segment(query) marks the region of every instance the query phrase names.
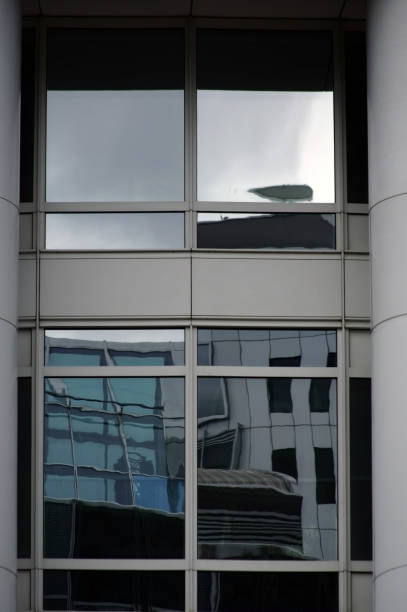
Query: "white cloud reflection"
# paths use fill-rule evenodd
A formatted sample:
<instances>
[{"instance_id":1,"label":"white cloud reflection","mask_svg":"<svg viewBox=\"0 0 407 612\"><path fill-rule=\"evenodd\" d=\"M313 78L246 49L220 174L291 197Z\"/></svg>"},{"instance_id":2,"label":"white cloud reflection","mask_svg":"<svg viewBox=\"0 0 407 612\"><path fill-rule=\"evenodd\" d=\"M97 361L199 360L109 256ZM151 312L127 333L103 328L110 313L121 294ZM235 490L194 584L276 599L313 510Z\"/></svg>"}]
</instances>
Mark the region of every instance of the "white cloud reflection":
<instances>
[{"instance_id":1,"label":"white cloud reflection","mask_svg":"<svg viewBox=\"0 0 407 612\"><path fill-rule=\"evenodd\" d=\"M47 91L47 145L46 180L47 200L51 202L168 201L182 201L184 197L184 93L179 90L162 90L152 91L137 90L133 91Z\"/></svg>"},{"instance_id":2,"label":"white cloud reflection","mask_svg":"<svg viewBox=\"0 0 407 612\"><path fill-rule=\"evenodd\" d=\"M202 201L258 201L263 199L248 190L258 187L288 184L308 184L313 190L313 202L334 202L334 147L333 92L226 91L199 90L198 95L198 199Z\"/></svg>"}]
</instances>

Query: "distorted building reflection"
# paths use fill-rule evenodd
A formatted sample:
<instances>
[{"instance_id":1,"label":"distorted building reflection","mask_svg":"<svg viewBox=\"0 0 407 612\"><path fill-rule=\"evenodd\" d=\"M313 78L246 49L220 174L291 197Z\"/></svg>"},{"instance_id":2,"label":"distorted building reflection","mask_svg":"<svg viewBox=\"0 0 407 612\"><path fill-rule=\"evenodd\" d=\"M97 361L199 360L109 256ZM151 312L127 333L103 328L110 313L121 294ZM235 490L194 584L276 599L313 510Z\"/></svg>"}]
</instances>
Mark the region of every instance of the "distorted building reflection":
<instances>
[{"instance_id":1,"label":"distorted building reflection","mask_svg":"<svg viewBox=\"0 0 407 612\"><path fill-rule=\"evenodd\" d=\"M45 526L45 555L49 557L132 557L155 558L183 557L184 550L184 379L177 377L47 377L45 381L44 464ZM140 362L173 363L174 359L171 343L159 346L131 347L102 341L47 338L47 363L60 359L90 364L103 365L108 357L116 363ZM176 345L173 350L184 348Z\"/></svg>"},{"instance_id":2,"label":"distorted building reflection","mask_svg":"<svg viewBox=\"0 0 407 612\"><path fill-rule=\"evenodd\" d=\"M332 378L288 378L199 377L198 382L198 543L200 558L257 559L315 559L332 560L337 558L337 517L336 494L337 470L337 415L336 380ZM334 331L306 330L303 340L304 349L301 354L301 330L279 330L273 342L272 330L200 330L199 349L200 361L215 365L259 365L267 354L268 365L282 366L309 365L336 365L336 336Z\"/></svg>"}]
</instances>

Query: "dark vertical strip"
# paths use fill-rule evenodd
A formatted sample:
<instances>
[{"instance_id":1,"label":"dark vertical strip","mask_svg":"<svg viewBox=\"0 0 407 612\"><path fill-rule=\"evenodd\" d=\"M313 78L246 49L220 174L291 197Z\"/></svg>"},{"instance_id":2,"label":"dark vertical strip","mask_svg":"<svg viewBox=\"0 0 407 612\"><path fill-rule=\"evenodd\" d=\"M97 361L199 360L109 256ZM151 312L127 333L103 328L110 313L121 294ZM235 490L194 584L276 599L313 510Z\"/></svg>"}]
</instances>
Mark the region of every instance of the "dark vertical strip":
<instances>
[{"instance_id":1,"label":"dark vertical strip","mask_svg":"<svg viewBox=\"0 0 407 612\"><path fill-rule=\"evenodd\" d=\"M35 95L35 28L27 28L22 30L22 52L21 75L21 125L20 148L20 202L33 202L33 177L34 155L34 117Z\"/></svg>"},{"instance_id":2,"label":"dark vertical strip","mask_svg":"<svg viewBox=\"0 0 407 612\"><path fill-rule=\"evenodd\" d=\"M17 485L18 497L17 501L18 527L18 558L29 558L31 555L31 420L31 378L18 378L18 476Z\"/></svg>"}]
</instances>

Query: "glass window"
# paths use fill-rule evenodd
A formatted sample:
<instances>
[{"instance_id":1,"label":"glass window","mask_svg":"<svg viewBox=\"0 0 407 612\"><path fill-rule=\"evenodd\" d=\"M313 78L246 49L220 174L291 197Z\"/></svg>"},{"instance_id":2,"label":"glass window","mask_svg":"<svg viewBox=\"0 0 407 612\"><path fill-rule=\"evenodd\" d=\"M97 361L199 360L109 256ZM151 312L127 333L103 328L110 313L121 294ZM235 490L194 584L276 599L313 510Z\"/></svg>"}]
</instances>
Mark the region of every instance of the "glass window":
<instances>
[{"instance_id":1,"label":"glass window","mask_svg":"<svg viewBox=\"0 0 407 612\"><path fill-rule=\"evenodd\" d=\"M76 329L66 330L45 330L45 352L44 361L46 366L149 366L184 365L184 329L92 329Z\"/></svg>"},{"instance_id":2,"label":"glass window","mask_svg":"<svg viewBox=\"0 0 407 612\"><path fill-rule=\"evenodd\" d=\"M98 250L175 249L184 249L184 213L80 213L46 214L46 249L61 250Z\"/></svg>"},{"instance_id":3,"label":"glass window","mask_svg":"<svg viewBox=\"0 0 407 612\"><path fill-rule=\"evenodd\" d=\"M262 612L338 612L338 576L334 573L324 573L310 572L306 573L250 572L198 572L198 612Z\"/></svg>"},{"instance_id":4,"label":"glass window","mask_svg":"<svg viewBox=\"0 0 407 612\"><path fill-rule=\"evenodd\" d=\"M334 152L332 38L330 32L320 31L248 30L228 30L198 29L197 52L197 121L198 199L205 201L222 201L321 202L334 203Z\"/></svg>"},{"instance_id":5,"label":"glass window","mask_svg":"<svg viewBox=\"0 0 407 612\"><path fill-rule=\"evenodd\" d=\"M366 70L366 41L364 32L348 31L345 35L345 67L346 89L346 137L347 177L347 197L349 203L368 203L368 164L367 121L367 93Z\"/></svg>"},{"instance_id":6,"label":"glass window","mask_svg":"<svg viewBox=\"0 0 407 612\"><path fill-rule=\"evenodd\" d=\"M180 29L48 29L46 196L49 202L160 201L180 201L184 199L184 32Z\"/></svg>"},{"instance_id":7,"label":"glass window","mask_svg":"<svg viewBox=\"0 0 407 612\"><path fill-rule=\"evenodd\" d=\"M237 329L213 328L211 329L198 329L198 365L229 366L290 367L337 367L336 330L302 329Z\"/></svg>"},{"instance_id":8,"label":"glass window","mask_svg":"<svg viewBox=\"0 0 407 612\"><path fill-rule=\"evenodd\" d=\"M184 382L182 378L45 378L45 420L44 439L45 557L108 558L178 558L184 556Z\"/></svg>"},{"instance_id":9,"label":"glass window","mask_svg":"<svg viewBox=\"0 0 407 612\"><path fill-rule=\"evenodd\" d=\"M371 398L371 381L367 378L350 378L350 443L351 505L351 560L372 560L372 441Z\"/></svg>"},{"instance_id":10,"label":"glass window","mask_svg":"<svg viewBox=\"0 0 407 612\"><path fill-rule=\"evenodd\" d=\"M277 214L226 213L198 213L197 238L197 248L236 249L335 249L336 240L335 231L335 214L296 213Z\"/></svg>"},{"instance_id":11,"label":"glass window","mask_svg":"<svg viewBox=\"0 0 407 612\"><path fill-rule=\"evenodd\" d=\"M337 467L337 418L336 379L330 379L328 410L324 413L313 414L310 402L310 390L313 380L294 378L279 379L265 378L198 378L198 554L201 559L337 560L337 516L336 493ZM216 418L208 419L208 414L216 404ZM222 400L224 405L223 410L218 406ZM218 393L221 384L223 394ZM210 393L212 386L213 400Z\"/></svg>"},{"instance_id":12,"label":"glass window","mask_svg":"<svg viewBox=\"0 0 407 612\"><path fill-rule=\"evenodd\" d=\"M132 611L146 612L151 610L163 612L180 612L185 610L185 583L184 572L178 571L101 571L77 570L72 571L54 570L45 570L43 581L43 599L44 610L89 610Z\"/></svg>"},{"instance_id":13,"label":"glass window","mask_svg":"<svg viewBox=\"0 0 407 612\"><path fill-rule=\"evenodd\" d=\"M18 469L17 490L18 494L17 501L17 546L19 558L29 558L31 555L31 378L18 378Z\"/></svg>"}]
</instances>

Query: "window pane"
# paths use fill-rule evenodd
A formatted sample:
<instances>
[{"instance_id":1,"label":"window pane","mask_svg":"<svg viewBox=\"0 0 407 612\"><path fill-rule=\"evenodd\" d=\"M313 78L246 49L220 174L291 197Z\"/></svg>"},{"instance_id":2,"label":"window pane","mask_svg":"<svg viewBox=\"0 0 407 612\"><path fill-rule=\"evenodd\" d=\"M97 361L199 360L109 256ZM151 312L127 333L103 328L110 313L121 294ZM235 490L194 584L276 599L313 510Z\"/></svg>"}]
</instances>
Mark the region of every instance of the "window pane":
<instances>
[{"instance_id":1,"label":"window pane","mask_svg":"<svg viewBox=\"0 0 407 612\"><path fill-rule=\"evenodd\" d=\"M31 378L18 378L18 471L17 490L18 494L17 503L18 512L17 525L18 529L17 536L18 558L29 558L31 555Z\"/></svg>"},{"instance_id":2,"label":"window pane","mask_svg":"<svg viewBox=\"0 0 407 612\"><path fill-rule=\"evenodd\" d=\"M197 240L197 248L243 249L335 249L336 240L335 231L335 215L331 214L297 213L282 214L216 213L198 213Z\"/></svg>"},{"instance_id":3,"label":"window pane","mask_svg":"<svg viewBox=\"0 0 407 612\"><path fill-rule=\"evenodd\" d=\"M347 154L347 194L348 202L357 203L368 203L368 173L367 130L367 94L366 71L366 41L364 32L345 32L345 66L346 88L346 132Z\"/></svg>"},{"instance_id":4,"label":"window pane","mask_svg":"<svg viewBox=\"0 0 407 612\"><path fill-rule=\"evenodd\" d=\"M184 573L179 571L166 572L162 571L88 571L76 570L72 571L52 570L44 570L43 593L45 610L97 610L150 612L148 611L173 612L185 610L185 582Z\"/></svg>"},{"instance_id":5,"label":"window pane","mask_svg":"<svg viewBox=\"0 0 407 612\"><path fill-rule=\"evenodd\" d=\"M73 213L55 214L46 214L46 248L57 250L88 250L183 249L184 245L184 213Z\"/></svg>"},{"instance_id":6,"label":"window pane","mask_svg":"<svg viewBox=\"0 0 407 612\"><path fill-rule=\"evenodd\" d=\"M184 556L184 382L182 378L45 378L45 426L44 441L45 557L110 558L178 558Z\"/></svg>"},{"instance_id":7,"label":"window pane","mask_svg":"<svg viewBox=\"0 0 407 612\"><path fill-rule=\"evenodd\" d=\"M317 612L338 612L338 578L336 573L320 573L310 572L306 573L232 572L198 572L198 612Z\"/></svg>"},{"instance_id":8,"label":"window pane","mask_svg":"<svg viewBox=\"0 0 407 612\"><path fill-rule=\"evenodd\" d=\"M198 30L197 61L197 111L198 199L206 201L291 201L334 202L334 151L332 42L331 33L322 31L244 30L208 30Z\"/></svg>"},{"instance_id":9,"label":"window pane","mask_svg":"<svg viewBox=\"0 0 407 612\"><path fill-rule=\"evenodd\" d=\"M22 35L21 78L21 121L20 154L20 202L33 202L33 178L34 156L34 119L35 77L35 32L34 28L22 28Z\"/></svg>"},{"instance_id":10,"label":"window pane","mask_svg":"<svg viewBox=\"0 0 407 612\"><path fill-rule=\"evenodd\" d=\"M48 33L47 112L47 136L46 185L48 201L179 201L184 199L184 35L181 29L140 30L126 29L50 29Z\"/></svg>"},{"instance_id":11,"label":"window pane","mask_svg":"<svg viewBox=\"0 0 407 612\"><path fill-rule=\"evenodd\" d=\"M337 362L336 335L336 330L302 329L232 329L212 328L212 329L198 329L198 365L231 366L285 367L336 367Z\"/></svg>"},{"instance_id":12,"label":"window pane","mask_svg":"<svg viewBox=\"0 0 407 612\"><path fill-rule=\"evenodd\" d=\"M352 378L350 382L350 459L351 481L351 560L372 560L372 451L371 392L371 379L362 379Z\"/></svg>"},{"instance_id":13,"label":"window pane","mask_svg":"<svg viewBox=\"0 0 407 612\"><path fill-rule=\"evenodd\" d=\"M336 379L329 379L329 404L326 412L313 413L310 398L311 379L285 378L205 378L198 378L198 553L200 558L234 559L333 560L337 558L337 517L336 494L337 464L337 432Z\"/></svg>"},{"instance_id":14,"label":"window pane","mask_svg":"<svg viewBox=\"0 0 407 612\"><path fill-rule=\"evenodd\" d=\"M45 353L44 360L46 366L149 366L184 365L184 329L140 329L136 330L124 329L100 329L88 330L84 329L66 330L45 330Z\"/></svg>"}]
</instances>

